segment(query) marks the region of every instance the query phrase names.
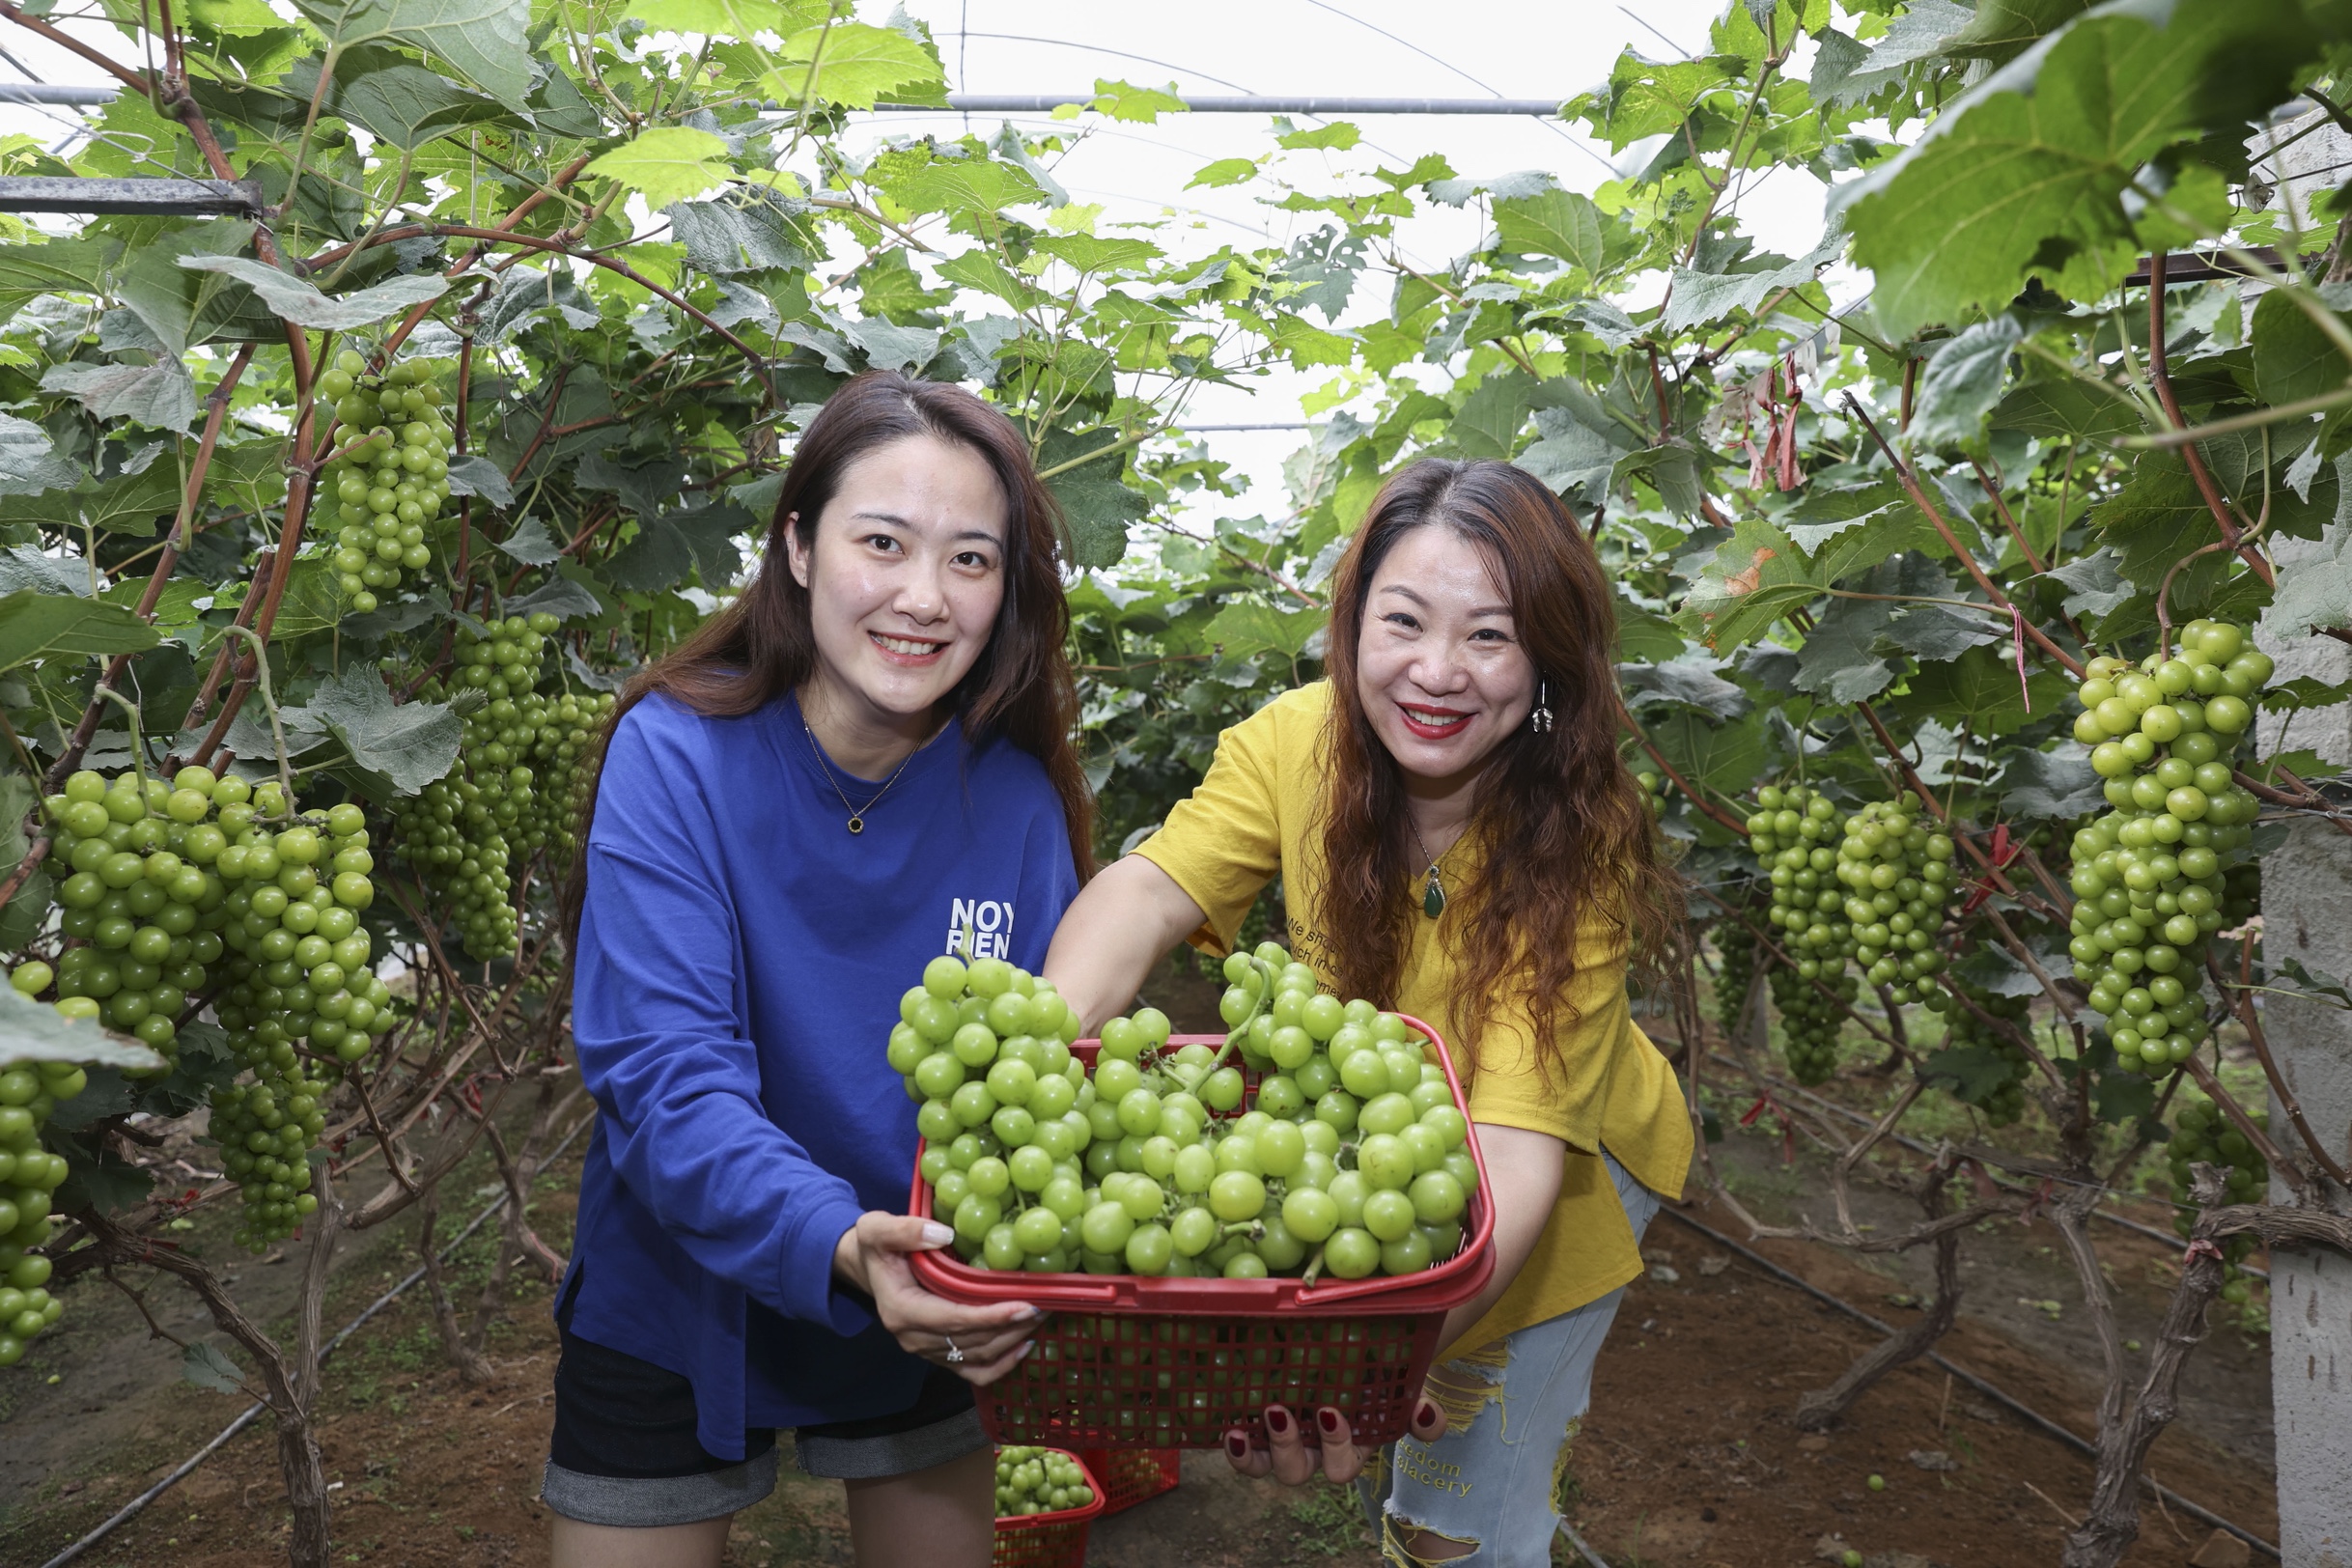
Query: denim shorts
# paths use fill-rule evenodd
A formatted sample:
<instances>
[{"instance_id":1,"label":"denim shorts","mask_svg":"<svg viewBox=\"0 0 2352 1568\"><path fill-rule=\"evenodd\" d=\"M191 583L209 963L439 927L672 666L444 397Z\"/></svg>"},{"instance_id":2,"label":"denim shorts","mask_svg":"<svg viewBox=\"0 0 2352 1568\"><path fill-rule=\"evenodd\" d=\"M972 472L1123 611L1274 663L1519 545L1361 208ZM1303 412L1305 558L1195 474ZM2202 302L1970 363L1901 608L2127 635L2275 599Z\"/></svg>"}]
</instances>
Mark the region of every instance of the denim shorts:
<instances>
[{"instance_id":1,"label":"denim shorts","mask_svg":"<svg viewBox=\"0 0 2352 1568\"><path fill-rule=\"evenodd\" d=\"M1426 1389L1448 1413L1448 1428L1435 1442L1423 1443L1407 1435L1391 1448L1383 1526L1383 1556L1395 1568L1417 1568L1421 1560L1403 1548L1418 1528L1474 1548L1469 1554L1446 1560L1448 1568L1549 1568L1557 1525L1556 1492L1590 1396L1594 1362L1623 1296L1622 1287L1591 1302L1433 1368ZM1604 1153L1603 1159L1638 1243L1662 1202Z\"/></svg>"},{"instance_id":2,"label":"denim shorts","mask_svg":"<svg viewBox=\"0 0 2352 1568\"><path fill-rule=\"evenodd\" d=\"M645 1527L689 1524L728 1516L768 1497L775 1487L778 1470L774 1430L747 1430L741 1462L714 1456L699 1443L693 1392L688 1379L635 1357L577 1336L566 1328L554 1382L555 1414L550 1455L544 1473L542 1498L557 1514L590 1525ZM964 1457L988 1446L968 1384L935 1366L906 1411L868 1419L803 1426L796 1433L796 1459L806 1473L847 1480L879 1479L924 1470Z\"/></svg>"}]
</instances>

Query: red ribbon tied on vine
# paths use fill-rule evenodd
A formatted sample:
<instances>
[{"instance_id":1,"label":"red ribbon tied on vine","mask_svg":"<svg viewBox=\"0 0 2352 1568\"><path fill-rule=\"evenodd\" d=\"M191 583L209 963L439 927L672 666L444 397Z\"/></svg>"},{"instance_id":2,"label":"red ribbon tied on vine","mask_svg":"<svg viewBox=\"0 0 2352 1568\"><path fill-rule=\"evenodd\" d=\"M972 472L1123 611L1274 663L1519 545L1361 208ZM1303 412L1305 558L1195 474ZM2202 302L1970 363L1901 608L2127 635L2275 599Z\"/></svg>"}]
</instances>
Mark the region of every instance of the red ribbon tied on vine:
<instances>
[{"instance_id":1,"label":"red ribbon tied on vine","mask_svg":"<svg viewBox=\"0 0 2352 1568\"><path fill-rule=\"evenodd\" d=\"M2023 839L2013 841L2007 824L2002 823L1995 825L1989 856L1990 868L1986 875L1972 882L1970 894L1959 913L1963 920L1974 912L1994 894L1993 874L2004 869L2022 854L2025 847Z\"/></svg>"},{"instance_id":2,"label":"red ribbon tied on vine","mask_svg":"<svg viewBox=\"0 0 2352 1568\"><path fill-rule=\"evenodd\" d=\"M2200 1257L2210 1257L2217 1263L2226 1265L2226 1259L2218 1245L2209 1238L2198 1238L2190 1242L2183 1253L2183 1269Z\"/></svg>"}]
</instances>

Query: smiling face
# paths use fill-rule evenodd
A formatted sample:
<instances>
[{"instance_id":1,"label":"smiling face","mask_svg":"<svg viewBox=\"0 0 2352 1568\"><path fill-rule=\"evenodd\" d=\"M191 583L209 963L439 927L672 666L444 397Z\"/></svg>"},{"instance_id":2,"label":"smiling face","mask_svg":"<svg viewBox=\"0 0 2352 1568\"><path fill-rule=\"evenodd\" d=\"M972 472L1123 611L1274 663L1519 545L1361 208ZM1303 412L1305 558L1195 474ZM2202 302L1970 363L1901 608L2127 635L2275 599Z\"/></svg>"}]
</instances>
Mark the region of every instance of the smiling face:
<instances>
[{"instance_id":1,"label":"smiling face","mask_svg":"<svg viewBox=\"0 0 2352 1568\"><path fill-rule=\"evenodd\" d=\"M937 709L978 660L993 632L1004 592L1008 504L991 466L973 450L918 434L878 447L843 467L840 486L826 504L806 546L798 527L787 531L789 570L809 592L817 665L802 703L821 731L835 726L869 736L919 734L931 724Z\"/></svg>"},{"instance_id":2,"label":"smiling face","mask_svg":"<svg viewBox=\"0 0 2352 1568\"><path fill-rule=\"evenodd\" d=\"M1395 542L1372 577L1358 645L1357 694L1375 732L1405 773L1415 795L1445 794L1470 785L1498 745L1526 721L1537 693L1538 674L1519 640L1499 566L1488 551L1441 523L1415 527Z\"/></svg>"}]
</instances>

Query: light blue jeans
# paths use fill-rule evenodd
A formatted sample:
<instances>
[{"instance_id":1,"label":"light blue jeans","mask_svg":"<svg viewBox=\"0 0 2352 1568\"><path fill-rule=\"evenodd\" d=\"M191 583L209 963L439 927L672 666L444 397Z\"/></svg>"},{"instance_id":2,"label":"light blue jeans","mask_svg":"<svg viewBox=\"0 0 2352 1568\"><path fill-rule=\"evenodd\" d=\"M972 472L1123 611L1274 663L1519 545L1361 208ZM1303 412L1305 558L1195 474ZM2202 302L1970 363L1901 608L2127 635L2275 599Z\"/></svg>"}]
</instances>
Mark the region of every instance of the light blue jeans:
<instances>
[{"instance_id":1,"label":"light blue jeans","mask_svg":"<svg viewBox=\"0 0 2352 1568\"><path fill-rule=\"evenodd\" d=\"M1448 1428L1435 1442L1423 1443L1407 1435L1393 1447L1383 1530L1384 1555L1396 1568L1421 1568L1423 1560L1402 1547L1417 1528L1477 1546L1470 1554L1445 1560L1462 1568L1547 1568L1559 1518L1555 1495L1575 1437L1589 1403L1595 1359L1623 1296L1622 1287L1582 1307L1519 1330L1491 1346L1433 1368L1428 1391L1448 1413ZM1603 1159L1638 1243L1661 1201L1604 1152Z\"/></svg>"}]
</instances>

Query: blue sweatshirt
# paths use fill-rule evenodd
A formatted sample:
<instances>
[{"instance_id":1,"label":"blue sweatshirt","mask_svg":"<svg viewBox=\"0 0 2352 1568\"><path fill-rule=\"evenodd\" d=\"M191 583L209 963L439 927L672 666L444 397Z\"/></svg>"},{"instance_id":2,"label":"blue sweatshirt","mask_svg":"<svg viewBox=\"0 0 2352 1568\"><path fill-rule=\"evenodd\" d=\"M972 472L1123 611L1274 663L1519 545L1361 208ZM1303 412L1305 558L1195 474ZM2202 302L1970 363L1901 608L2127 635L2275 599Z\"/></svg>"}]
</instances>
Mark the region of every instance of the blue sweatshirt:
<instances>
[{"instance_id":1,"label":"blue sweatshirt","mask_svg":"<svg viewBox=\"0 0 2352 1568\"><path fill-rule=\"evenodd\" d=\"M583 1080L600 1108L583 1173L573 1264L562 1294L574 1333L685 1375L694 1386L702 1446L720 1458L741 1459L745 1429L871 1418L909 1408L925 1373L830 1272L835 1243L865 1209L904 1212L911 1177L916 1109L883 1053L902 994L969 923L979 951L1034 970L1078 885L1061 803L1040 760L1002 741L973 745L955 722L913 757L853 837L836 788L862 806L879 785L844 774L815 751L790 697L741 717L703 717L657 694L627 714L608 747L589 843L585 910L574 966L574 1030Z\"/></svg>"}]
</instances>

